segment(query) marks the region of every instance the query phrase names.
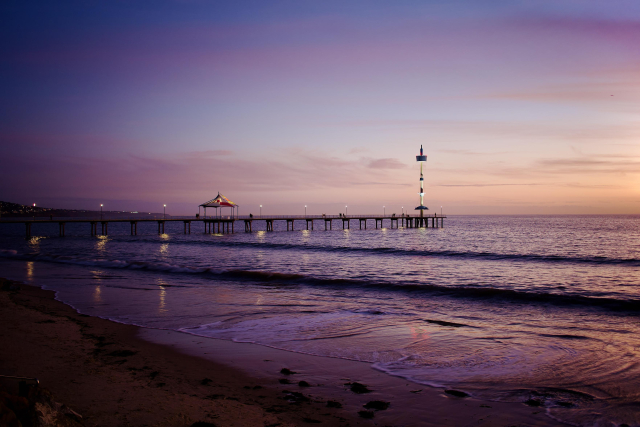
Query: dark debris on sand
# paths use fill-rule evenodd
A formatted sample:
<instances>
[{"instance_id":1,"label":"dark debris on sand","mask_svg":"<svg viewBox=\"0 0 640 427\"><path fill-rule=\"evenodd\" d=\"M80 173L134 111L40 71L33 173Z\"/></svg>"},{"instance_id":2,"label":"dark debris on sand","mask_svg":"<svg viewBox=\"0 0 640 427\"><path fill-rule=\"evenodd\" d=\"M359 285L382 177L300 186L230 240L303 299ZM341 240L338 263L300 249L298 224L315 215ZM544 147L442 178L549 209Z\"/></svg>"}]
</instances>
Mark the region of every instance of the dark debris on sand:
<instances>
[{"instance_id":1,"label":"dark debris on sand","mask_svg":"<svg viewBox=\"0 0 640 427\"><path fill-rule=\"evenodd\" d=\"M285 393L285 400L289 401L291 403L296 403L307 402L311 401L311 399L301 393L284 390L283 393Z\"/></svg>"},{"instance_id":2,"label":"dark debris on sand","mask_svg":"<svg viewBox=\"0 0 640 427\"><path fill-rule=\"evenodd\" d=\"M4 389L0 388L0 425L9 427L32 426L71 427L80 427L84 425L83 417L64 404L56 402L51 392L35 384L22 386L17 395Z\"/></svg>"},{"instance_id":3,"label":"dark debris on sand","mask_svg":"<svg viewBox=\"0 0 640 427\"><path fill-rule=\"evenodd\" d=\"M367 409L381 410L385 410L390 406L390 402L387 402L378 400L374 400L369 402L362 406Z\"/></svg>"},{"instance_id":4,"label":"dark debris on sand","mask_svg":"<svg viewBox=\"0 0 640 427\"><path fill-rule=\"evenodd\" d=\"M287 368L282 368L280 371L281 374L286 375L292 375L298 373Z\"/></svg>"},{"instance_id":5,"label":"dark debris on sand","mask_svg":"<svg viewBox=\"0 0 640 427\"><path fill-rule=\"evenodd\" d=\"M370 390L369 390L367 386L357 382L353 382L351 383L347 383L344 385L350 386L350 390L355 393L360 394L368 393L372 391Z\"/></svg>"},{"instance_id":6,"label":"dark debris on sand","mask_svg":"<svg viewBox=\"0 0 640 427\"><path fill-rule=\"evenodd\" d=\"M372 419L374 416L374 412L372 411L367 411L363 410L358 412L358 415L362 418L368 419Z\"/></svg>"},{"instance_id":7,"label":"dark debris on sand","mask_svg":"<svg viewBox=\"0 0 640 427\"><path fill-rule=\"evenodd\" d=\"M215 400L221 399L225 399L225 395L223 394L213 394L206 396L206 399Z\"/></svg>"},{"instance_id":8,"label":"dark debris on sand","mask_svg":"<svg viewBox=\"0 0 640 427\"><path fill-rule=\"evenodd\" d=\"M332 408L342 408L342 404L341 403L337 401L330 400L328 401L326 406Z\"/></svg>"}]
</instances>

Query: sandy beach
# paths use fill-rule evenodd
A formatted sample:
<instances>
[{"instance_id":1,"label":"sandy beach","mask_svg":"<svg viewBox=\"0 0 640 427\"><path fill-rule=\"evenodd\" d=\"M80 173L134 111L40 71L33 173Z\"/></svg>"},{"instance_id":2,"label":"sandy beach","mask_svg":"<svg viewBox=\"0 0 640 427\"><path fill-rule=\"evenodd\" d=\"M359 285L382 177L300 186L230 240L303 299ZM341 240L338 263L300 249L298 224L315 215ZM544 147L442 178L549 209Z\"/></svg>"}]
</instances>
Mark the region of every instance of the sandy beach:
<instances>
[{"instance_id":1,"label":"sandy beach","mask_svg":"<svg viewBox=\"0 0 640 427\"><path fill-rule=\"evenodd\" d=\"M86 426L190 426L197 422L206 422L218 426L292 426L314 424L337 426L362 425L451 425L504 426L557 425L542 409L519 404L487 402L453 396L437 389L427 388L372 370L369 364L299 354L253 345L201 338L175 332L140 328L80 314L70 307L54 299L54 293L31 286L3 280L0 295L2 329L0 337L0 369L2 374L37 377L42 387L49 389L56 399L81 414ZM365 384L371 393L354 393L348 383ZM369 402L383 402L391 404L384 410ZM287 375L280 372L286 367L295 373ZM12 383L4 379L3 386L10 388Z\"/></svg>"},{"instance_id":2,"label":"sandy beach","mask_svg":"<svg viewBox=\"0 0 640 427\"><path fill-rule=\"evenodd\" d=\"M21 284L19 290L0 292L1 320L0 370L2 374L37 377L42 387L49 389L58 401L66 404L82 415L86 426L188 426L201 420L219 426L259 426L272 425L293 426L316 420L328 425L350 425L343 410L326 407L326 402L313 401L290 404L280 390L265 385L233 369L177 352L169 348L136 338L138 328L78 314L71 308L55 300L53 292Z\"/></svg>"}]
</instances>

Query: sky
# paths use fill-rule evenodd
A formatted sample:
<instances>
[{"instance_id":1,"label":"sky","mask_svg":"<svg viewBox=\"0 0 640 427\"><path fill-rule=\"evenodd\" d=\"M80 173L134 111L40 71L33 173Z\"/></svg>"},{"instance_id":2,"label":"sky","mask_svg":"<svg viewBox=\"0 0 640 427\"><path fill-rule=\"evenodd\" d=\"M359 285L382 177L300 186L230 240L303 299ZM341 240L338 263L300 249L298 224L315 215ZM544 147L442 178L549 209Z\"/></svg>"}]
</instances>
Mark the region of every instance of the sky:
<instances>
[{"instance_id":1,"label":"sky","mask_svg":"<svg viewBox=\"0 0 640 427\"><path fill-rule=\"evenodd\" d=\"M220 192L241 206L240 213L275 214L309 214L366 213L414 212L419 203L419 166L415 159L422 144L428 160L425 166L425 204L433 212L449 214L640 214L640 3L636 0L602 0L278 1L6 1L0 2L0 200L58 208L132 210L160 212L167 203L167 214L190 215Z\"/></svg>"}]
</instances>

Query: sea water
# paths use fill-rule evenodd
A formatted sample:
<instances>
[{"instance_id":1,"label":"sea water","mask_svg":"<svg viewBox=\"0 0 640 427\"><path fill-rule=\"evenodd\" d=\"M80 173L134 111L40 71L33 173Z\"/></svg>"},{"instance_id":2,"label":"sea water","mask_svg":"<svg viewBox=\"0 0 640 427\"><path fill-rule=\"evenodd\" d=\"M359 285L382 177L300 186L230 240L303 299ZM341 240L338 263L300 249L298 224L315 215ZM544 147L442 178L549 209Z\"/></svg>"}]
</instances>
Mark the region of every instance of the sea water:
<instances>
[{"instance_id":1,"label":"sea water","mask_svg":"<svg viewBox=\"0 0 640 427\"><path fill-rule=\"evenodd\" d=\"M254 220L254 233L205 234L201 223L192 223L192 234L184 235L182 222L168 223L164 234L158 235L156 223L138 223L138 236L129 236L129 224L110 223L109 236L90 236L89 224L66 224L66 237L58 237L57 223L33 225L33 238L24 239L24 225L0 224L0 276L26 281L58 291L58 298L83 313L150 328L170 329L200 336L251 343L308 354L370 362L375 369L424 385L459 389L481 399L521 402L544 407L552 417L580 425L640 425L640 216L458 216L446 218L444 228L375 228L373 221L363 230L354 219L351 229L343 230L339 219L332 230L288 230L276 221L274 232L255 231L265 224Z\"/></svg>"}]
</instances>

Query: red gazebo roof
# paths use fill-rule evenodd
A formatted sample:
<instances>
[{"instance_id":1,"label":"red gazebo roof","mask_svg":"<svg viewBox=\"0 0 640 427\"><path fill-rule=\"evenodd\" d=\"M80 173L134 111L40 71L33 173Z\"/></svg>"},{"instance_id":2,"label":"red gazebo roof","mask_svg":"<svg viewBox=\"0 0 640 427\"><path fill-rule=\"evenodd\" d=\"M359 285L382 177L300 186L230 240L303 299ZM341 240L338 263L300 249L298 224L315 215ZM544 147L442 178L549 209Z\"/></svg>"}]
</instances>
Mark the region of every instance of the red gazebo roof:
<instances>
[{"instance_id":1,"label":"red gazebo roof","mask_svg":"<svg viewBox=\"0 0 640 427\"><path fill-rule=\"evenodd\" d=\"M238 205L219 193L218 194L214 199L213 199L198 206L207 207L234 207L238 206Z\"/></svg>"}]
</instances>

